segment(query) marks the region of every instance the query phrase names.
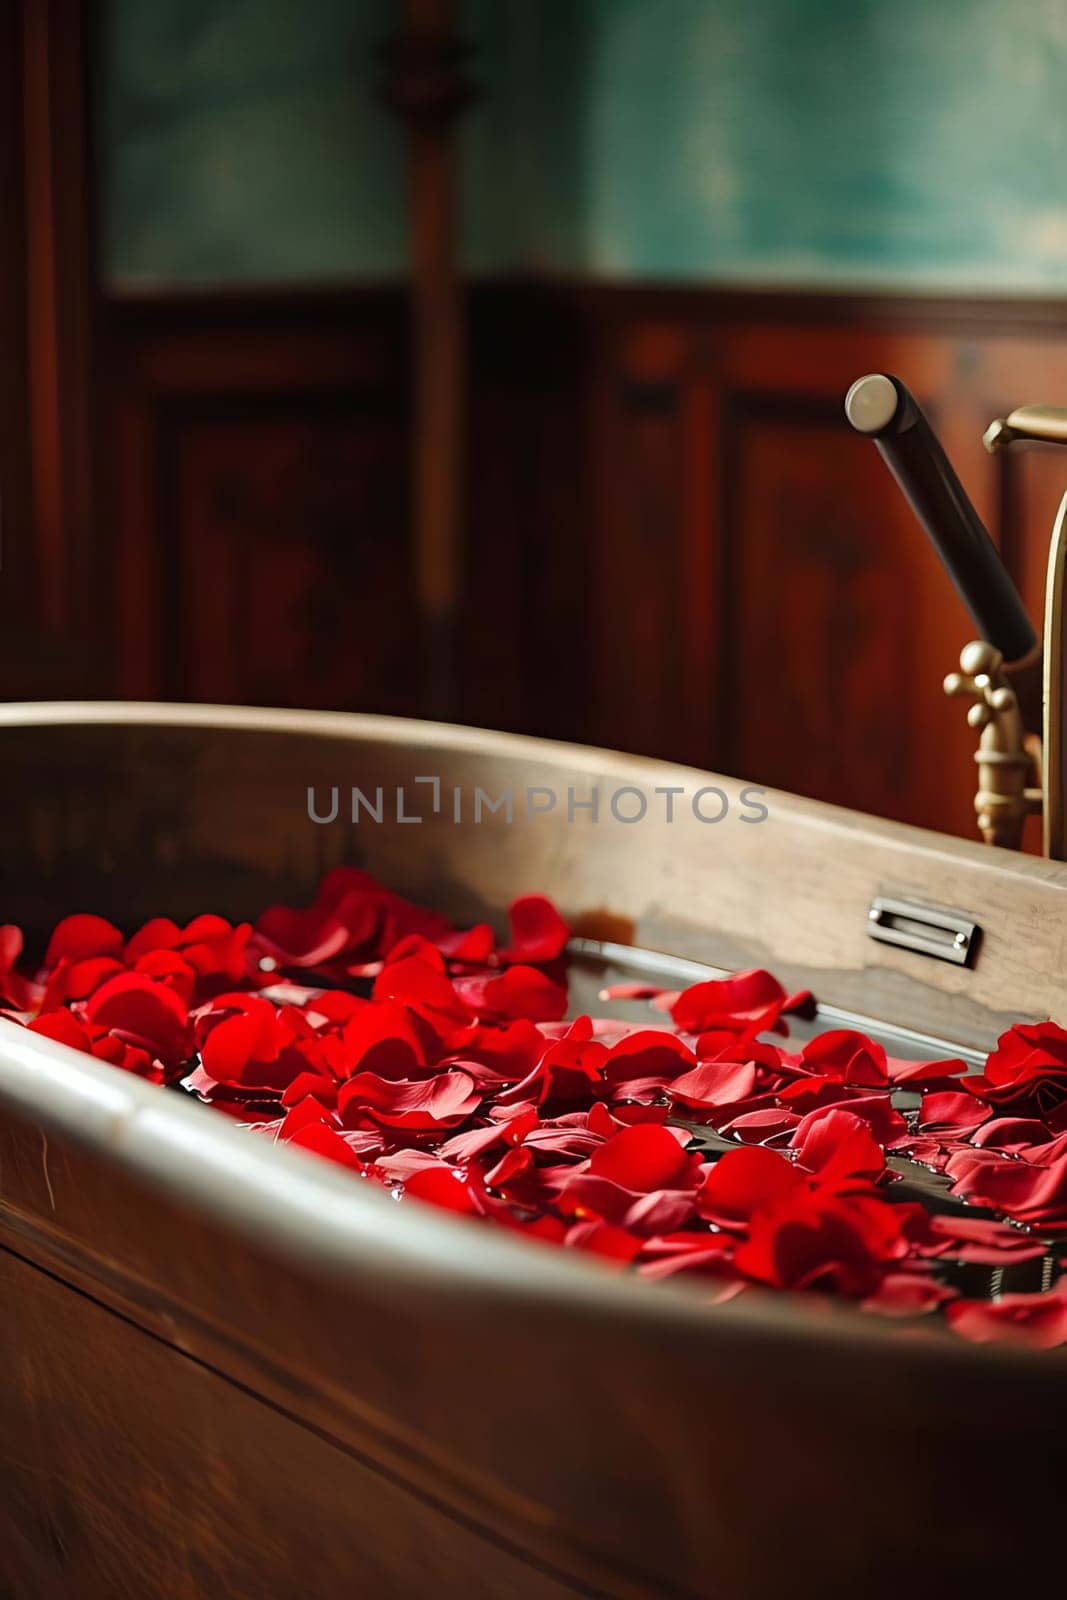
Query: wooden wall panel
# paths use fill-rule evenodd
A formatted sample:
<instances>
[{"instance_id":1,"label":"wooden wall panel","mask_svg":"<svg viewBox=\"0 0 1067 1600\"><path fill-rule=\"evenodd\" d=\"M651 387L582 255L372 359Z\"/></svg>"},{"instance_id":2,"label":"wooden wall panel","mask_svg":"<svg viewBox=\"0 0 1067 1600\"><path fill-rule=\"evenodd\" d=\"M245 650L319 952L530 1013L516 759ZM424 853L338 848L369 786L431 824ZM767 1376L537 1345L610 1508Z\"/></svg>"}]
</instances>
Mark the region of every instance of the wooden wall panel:
<instances>
[{"instance_id":1,"label":"wooden wall panel","mask_svg":"<svg viewBox=\"0 0 1067 1600\"><path fill-rule=\"evenodd\" d=\"M777 782L786 773L797 792L931 827L970 832L973 742L958 704L943 699L940 682L973 630L965 611L871 444L855 436L843 417L843 397L852 379L869 370L897 371L928 410L988 518L988 498L973 472L975 448L966 449L954 397L966 359L949 340L828 324L774 328L758 324L737 324L724 335L723 541L729 564L722 594L728 732L723 744L723 768Z\"/></svg>"},{"instance_id":2,"label":"wooden wall panel","mask_svg":"<svg viewBox=\"0 0 1067 1600\"><path fill-rule=\"evenodd\" d=\"M107 383L115 443L106 464L117 535L119 690L123 695L313 705L409 714L427 710L410 520L411 434L405 306L400 290L369 290L345 295L121 301L107 307ZM459 716L470 723L586 737L590 524L588 513L587 376L581 321L535 291L523 296L520 316L512 293L486 289L472 305L469 445L463 520Z\"/></svg>"},{"instance_id":3,"label":"wooden wall panel","mask_svg":"<svg viewBox=\"0 0 1067 1600\"><path fill-rule=\"evenodd\" d=\"M166 475L172 485L170 569L163 578L176 586L170 598L164 668L168 697L271 705L370 706L383 711L409 712L418 697L417 627L406 552L404 435L388 409L360 413L341 398L318 415L307 409L270 409L258 417L243 408L239 419L194 414L189 422L174 421L168 433Z\"/></svg>"},{"instance_id":4,"label":"wooden wall panel","mask_svg":"<svg viewBox=\"0 0 1067 1600\"><path fill-rule=\"evenodd\" d=\"M294 316L292 306L153 306L113 311L110 330L111 384L118 448L110 463L119 571L118 686L122 695L362 708L403 713L417 709L419 664L407 543L407 425L402 328L395 297L367 297L359 313L343 319L332 305Z\"/></svg>"},{"instance_id":5,"label":"wooden wall panel","mask_svg":"<svg viewBox=\"0 0 1067 1600\"><path fill-rule=\"evenodd\" d=\"M83 8L79 0L0 0L0 697L56 694L76 682L84 694L106 689L109 635L101 603L107 581L95 542L94 418L91 400L94 309L91 206L87 170L90 145L82 58Z\"/></svg>"},{"instance_id":6,"label":"wooden wall panel","mask_svg":"<svg viewBox=\"0 0 1067 1600\"><path fill-rule=\"evenodd\" d=\"M718 482L717 389L700 333L675 323L624 319L599 328L589 448L594 497L590 620L593 630L589 736L597 742L630 751L707 764L708 753L721 747L723 705L720 683L719 621L713 596L719 591L720 546L713 514Z\"/></svg>"},{"instance_id":7,"label":"wooden wall panel","mask_svg":"<svg viewBox=\"0 0 1067 1600\"><path fill-rule=\"evenodd\" d=\"M1048 530L1067 477L1067 456L1044 450L990 459L979 440L990 418L1027 398L1067 399L1067 317L1054 305L750 294L517 283L479 286L470 292L469 462L465 500L460 705L462 719L686 760L926 825L972 832L973 743L958 703L944 701L939 686L973 627L873 449L846 428L840 405L849 382L868 369L897 371L921 398L1039 621ZM414 612L408 489L410 474L404 300L398 291L110 305L106 373L115 445L105 452L119 536L119 692L418 711L425 708Z\"/></svg>"},{"instance_id":8,"label":"wooden wall panel","mask_svg":"<svg viewBox=\"0 0 1067 1600\"><path fill-rule=\"evenodd\" d=\"M895 371L918 393L1040 625L1050 521L1067 483L1067 455L1045 450L991 459L980 443L987 422L1027 396L1067 400L1067 344L1056 307L701 293L699 291L587 295L600 331L598 463L602 489L597 516L598 662L592 727L607 742L666 754L949 832L972 833L973 743L959 702L946 702L939 687L974 627L874 450L845 425L841 403L850 381L867 370Z\"/></svg>"},{"instance_id":9,"label":"wooden wall panel","mask_svg":"<svg viewBox=\"0 0 1067 1600\"><path fill-rule=\"evenodd\" d=\"M922 680L913 651L916 545L906 518L876 480L877 461L854 450L837 409L779 397L776 405L744 403L732 408L728 454L734 471L725 491L729 537L729 605L724 616L728 765L758 781L779 787L784 777L794 789L867 811L902 813L915 789L913 725L930 684Z\"/></svg>"},{"instance_id":10,"label":"wooden wall panel","mask_svg":"<svg viewBox=\"0 0 1067 1600\"><path fill-rule=\"evenodd\" d=\"M682 425L684 340L679 331L651 326L623 334L612 381L608 422L611 433L600 476L594 540L593 606L594 634L595 738L610 746L658 756L685 738L677 710L685 670L678 622L682 596L681 563L685 539L684 461Z\"/></svg>"},{"instance_id":11,"label":"wooden wall panel","mask_svg":"<svg viewBox=\"0 0 1067 1600\"><path fill-rule=\"evenodd\" d=\"M463 598L460 632L460 711L467 723L579 740L590 737L589 694L593 633L590 623L594 528L589 427L592 381L586 317L534 284L521 292L485 285L471 293L470 316L468 460L464 501Z\"/></svg>"}]
</instances>

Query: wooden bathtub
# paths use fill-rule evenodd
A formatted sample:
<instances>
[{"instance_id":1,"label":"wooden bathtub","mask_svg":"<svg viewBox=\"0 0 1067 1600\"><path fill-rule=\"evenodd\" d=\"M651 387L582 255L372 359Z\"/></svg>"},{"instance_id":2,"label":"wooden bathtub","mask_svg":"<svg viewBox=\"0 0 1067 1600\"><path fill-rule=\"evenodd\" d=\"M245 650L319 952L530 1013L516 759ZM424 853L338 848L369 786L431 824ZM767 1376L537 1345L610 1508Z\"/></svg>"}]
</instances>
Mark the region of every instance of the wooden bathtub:
<instances>
[{"instance_id":1,"label":"wooden bathtub","mask_svg":"<svg viewBox=\"0 0 1067 1600\"><path fill-rule=\"evenodd\" d=\"M900 1329L871 1317L767 1296L710 1309L690 1289L641 1281L390 1197L313 1157L249 1136L215 1113L0 1021L0 1596L149 1600L392 1597L874 1596L1035 1591L1067 1492L1067 1359ZM966 1047L986 1047L1010 1019L1066 1013L1067 883L1065 869L770 793L765 821L743 822L742 784L656 763L526 739L370 717L199 707L87 704L0 707L0 916L39 940L63 913L94 909L129 927L150 914L253 913L273 900L307 901L326 867L347 859L461 920L493 915L525 889L552 894L579 934L715 966L766 965L834 1007ZM981 926L971 967L876 942L867 931L875 895L949 908ZM349 820L350 789L386 791L382 822ZM617 821L609 800L624 788L653 798L640 824ZM729 803L721 824L698 821L690 799L714 785ZM510 787L515 812L472 815L476 787L494 799ZM526 818L527 789L556 791L556 808ZM400 786L421 823L398 823L391 795ZM321 812L339 787L338 819L311 821L308 788ZM601 790L601 819L566 806ZM679 788L671 824L656 789ZM469 803L454 822L454 790Z\"/></svg>"}]
</instances>

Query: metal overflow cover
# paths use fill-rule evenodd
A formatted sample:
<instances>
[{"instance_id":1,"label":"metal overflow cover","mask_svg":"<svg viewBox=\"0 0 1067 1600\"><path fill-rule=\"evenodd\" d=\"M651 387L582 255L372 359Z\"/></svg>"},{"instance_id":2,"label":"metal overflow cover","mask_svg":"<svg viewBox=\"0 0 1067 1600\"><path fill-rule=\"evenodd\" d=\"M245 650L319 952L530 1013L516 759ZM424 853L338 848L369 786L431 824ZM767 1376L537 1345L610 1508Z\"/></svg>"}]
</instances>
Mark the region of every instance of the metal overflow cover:
<instances>
[{"instance_id":1,"label":"metal overflow cover","mask_svg":"<svg viewBox=\"0 0 1067 1600\"><path fill-rule=\"evenodd\" d=\"M873 899L868 912L867 931L876 940L963 966L970 965L976 954L981 931L978 924L956 912L897 899L878 896Z\"/></svg>"}]
</instances>

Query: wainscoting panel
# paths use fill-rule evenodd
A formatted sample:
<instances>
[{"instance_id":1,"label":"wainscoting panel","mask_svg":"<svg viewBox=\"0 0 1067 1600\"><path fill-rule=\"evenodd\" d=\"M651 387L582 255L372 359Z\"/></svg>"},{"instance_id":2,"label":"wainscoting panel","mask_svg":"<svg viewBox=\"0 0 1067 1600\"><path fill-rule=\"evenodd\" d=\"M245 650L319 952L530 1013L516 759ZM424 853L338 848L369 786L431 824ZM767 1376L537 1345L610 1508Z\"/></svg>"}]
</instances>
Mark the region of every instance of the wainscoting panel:
<instances>
[{"instance_id":1,"label":"wainscoting panel","mask_svg":"<svg viewBox=\"0 0 1067 1600\"><path fill-rule=\"evenodd\" d=\"M923 825L972 832L973 744L960 703L945 701L939 684L974 629L871 445L847 429L841 403L851 379L871 369L898 372L923 402L1039 622L1049 528L1067 481L1067 454L1042 449L989 458L980 437L990 418L1026 400L1067 400L1067 316L1057 303L637 288L522 281L478 285L470 291L465 580L458 718L685 760ZM418 713L424 700L408 521L409 463L408 351L403 291L391 288L331 294L109 301L103 309L107 438L101 463L116 539L118 692Z\"/></svg>"}]
</instances>

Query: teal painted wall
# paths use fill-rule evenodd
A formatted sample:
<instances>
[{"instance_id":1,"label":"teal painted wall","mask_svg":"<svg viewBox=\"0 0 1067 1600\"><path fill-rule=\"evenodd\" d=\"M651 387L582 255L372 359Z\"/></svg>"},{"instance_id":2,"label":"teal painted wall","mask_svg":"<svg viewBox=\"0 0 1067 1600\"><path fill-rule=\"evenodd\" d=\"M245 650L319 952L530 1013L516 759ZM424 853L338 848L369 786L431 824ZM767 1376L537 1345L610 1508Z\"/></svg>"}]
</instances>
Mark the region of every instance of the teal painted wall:
<instances>
[{"instance_id":1,"label":"teal painted wall","mask_svg":"<svg viewBox=\"0 0 1067 1600\"><path fill-rule=\"evenodd\" d=\"M101 185L101 249L104 274L111 283L260 283L378 278L401 274L407 269L404 131L383 103L383 44L398 27L400 0L104 0L101 10L97 136ZM530 91L530 72L520 70L524 0L470 0L468 31L478 42L478 77L490 88L466 120L463 139L463 231L467 263L490 270L517 258L523 207L512 190L511 171L523 163L516 146L516 110Z\"/></svg>"},{"instance_id":2,"label":"teal painted wall","mask_svg":"<svg viewBox=\"0 0 1067 1600\"><path fill-rule=\"evenodd\" d=\"M1060 0L615 0L468 0L468 32L477 40L484 97L464 126L464 257L472 272L524 267L611 276L801 283L865 282L1035 290L1067 286L1067 4ZM404 142L379 98L379 47L399 15L393 0L111 0L103 21L100 145L105 197L103 244L106 271L113 280L250 281L379 277L404 270Z\"/></svg>"},{"instance_id":3,"label":"teal painted wall","mask_svg":"<svg viewBox=\"0 0 1067 1600\"><path fill-rule=\"evenodd\" d=\"M723 0L584 0L585 74L583 114L573 154L586 174L578 259L591 271L640 275L805 280L876 279L1020 286L1067 282L1067 6L1060 0Z\"/></svg>"},{"instance_id":4,"label":"teal painted wall","mask_svg":"<svg viewBox=\"0 0 1067 1600\"><path fill-rule=\"evenodd\" d=\"M376 276L401 270L404 258L403 148L400 134L379 101L379 47L394 20L393 0L108 0L102 9L98 137L102 186L101 244L106 275L117 281L232 282Z\"/></svg>"}]
</instances>

